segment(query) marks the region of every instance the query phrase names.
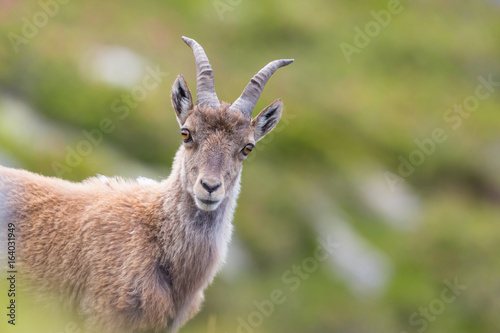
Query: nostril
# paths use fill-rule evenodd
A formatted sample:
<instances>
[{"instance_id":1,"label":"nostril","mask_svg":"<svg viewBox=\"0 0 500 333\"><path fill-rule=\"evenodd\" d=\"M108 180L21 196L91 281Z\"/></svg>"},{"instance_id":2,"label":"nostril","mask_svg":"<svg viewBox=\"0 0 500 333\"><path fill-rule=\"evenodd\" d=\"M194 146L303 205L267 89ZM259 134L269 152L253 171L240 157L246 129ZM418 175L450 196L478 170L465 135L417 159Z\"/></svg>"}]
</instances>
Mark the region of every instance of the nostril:
<instances>
[{"instance_id":1,"label":"nostril","mask_svg":"<svg viewBox=\"0 0 500 333\"><path fill-rule=\"evenodd\" d=\"M217 183L213 185L211 185L203 180L202 179L201 184L207 191L210 194L219 188L222 185L219 183Z\"/></svg>"}]
</instances>

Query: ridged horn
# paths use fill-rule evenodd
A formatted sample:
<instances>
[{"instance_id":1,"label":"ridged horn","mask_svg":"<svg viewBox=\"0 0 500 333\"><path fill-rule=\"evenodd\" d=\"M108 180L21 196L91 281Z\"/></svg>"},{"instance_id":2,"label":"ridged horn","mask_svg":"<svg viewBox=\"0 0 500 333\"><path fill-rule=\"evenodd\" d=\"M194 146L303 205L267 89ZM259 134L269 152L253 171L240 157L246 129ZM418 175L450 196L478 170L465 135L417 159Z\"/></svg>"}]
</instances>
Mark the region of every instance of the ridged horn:
<instances>
[{"instance_id":1,"label":"ridged horn","mask_svg":"<svg viewBox=\"0 0 500 333\"><path fill-rule=\"evenodd\" d=\"M273 61L268 64L263 68L253 77L244 90L238 99L231 105L229 109L233 111L240 111L246 115L251 117L253 111L264 88L269 79L275 71L279 68L287 65L293 62L295 59L282 59Z\"/></svg>"},{"instance_id":2,"label":"ridged horn","mask_svg":"<svg viewBox=\"0 0 500 333\"><path fill-rule=\"evenodd\" d=\"M213 70L212 69L207 56L201 45L193 39L182 36L182 39L193 51L196 63L197 83L197 93L196 104L206 103L211 106L216 107L220 106L219 100L215 91Z\"/></svg>"}]
</instances>

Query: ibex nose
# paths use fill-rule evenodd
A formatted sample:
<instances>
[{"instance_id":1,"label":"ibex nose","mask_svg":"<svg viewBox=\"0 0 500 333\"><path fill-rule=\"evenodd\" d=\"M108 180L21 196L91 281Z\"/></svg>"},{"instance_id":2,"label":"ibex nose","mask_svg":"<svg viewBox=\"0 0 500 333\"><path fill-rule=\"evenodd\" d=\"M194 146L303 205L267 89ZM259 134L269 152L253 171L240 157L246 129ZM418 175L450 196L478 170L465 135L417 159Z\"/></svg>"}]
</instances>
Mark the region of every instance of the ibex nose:
<instances>
[{"instance_id":1,"label":"ibex nose","mask_svg":"<svg viewBox=\"0 0 500 333\"><path fill-rule=\"evenodd\" d=\"M202 180L201 179L201 184L206 191L210 194L218 189L221 185L219 182L216 182L212 184L209 182Z\"/></svg>"}]
</instances>

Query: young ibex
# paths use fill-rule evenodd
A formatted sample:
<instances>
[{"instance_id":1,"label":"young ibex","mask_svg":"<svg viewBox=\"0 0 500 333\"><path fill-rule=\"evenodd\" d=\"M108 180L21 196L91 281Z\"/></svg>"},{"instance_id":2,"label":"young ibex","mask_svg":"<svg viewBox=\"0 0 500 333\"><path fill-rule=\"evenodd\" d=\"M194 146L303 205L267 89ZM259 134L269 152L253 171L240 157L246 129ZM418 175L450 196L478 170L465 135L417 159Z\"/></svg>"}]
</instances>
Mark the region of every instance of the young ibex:
<instances>
[{"instance_id":1,"label":"young ibex","mask_svg":"<svg viewBox=\"0 0 500 333\"><path fill-rule=\"evenodd\" d=\"M198 311L203 298L203 292L225 260L228 244L231 236L233 214L240 189L242 163L258 141L276 126L281 116L283 105L280 99L273 102L252 120L251 114L268 79L279 68L289 64L294 60L277 60L270 63L255 75L237 100L232 104L219 101L215 92L213 72L203 48L194 40L184 37L184 41L193 49L196 62L197 84L197 101L195 105L183 75L178 76L173 85L171 97L183 142L174 159L171 175L161 182L128 181L118 178L91 178L79 184L0 166L0 216L4 227L7 222L15 225L18 241L18 255L23 276L39 291L57 294L60 300L80 313L89 331L128 332L145 330L175 332Z\"/></svg>"}]
</instances>

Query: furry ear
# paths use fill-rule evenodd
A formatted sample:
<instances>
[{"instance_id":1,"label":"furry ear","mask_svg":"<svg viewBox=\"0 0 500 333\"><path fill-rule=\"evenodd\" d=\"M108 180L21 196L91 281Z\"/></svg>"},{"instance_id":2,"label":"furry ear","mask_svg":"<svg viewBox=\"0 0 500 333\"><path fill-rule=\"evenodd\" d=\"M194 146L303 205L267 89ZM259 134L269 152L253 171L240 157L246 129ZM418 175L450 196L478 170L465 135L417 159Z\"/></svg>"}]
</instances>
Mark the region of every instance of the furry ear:
<instances>
[{"instance_id":1,"label":"furry ear","mask_svg":"<svg viewBox=\"0 0 500 333\"><path fill-rule=\"evenodd\" d=\"M278 123L281 117L283 108L283 103L281 99L278 99L273 102L267 107L258 114L252 121L252 125L254 128L254 137L256 142L263 138L267 134L272 130L273 130Z\"/></svg>"},{"instance_id":2,"label":"furry ear","mask_svg":"<svg viewBox=\"0 0 500 333\"><path fill-rule=\"evenodd\" d=\"M183 76L179 74L176 79L172 87L171 98L172 105L174 109L178 123L182 126L193 108L193 101L192 96L186 81Z\"/></svg>"}]
</instances>

